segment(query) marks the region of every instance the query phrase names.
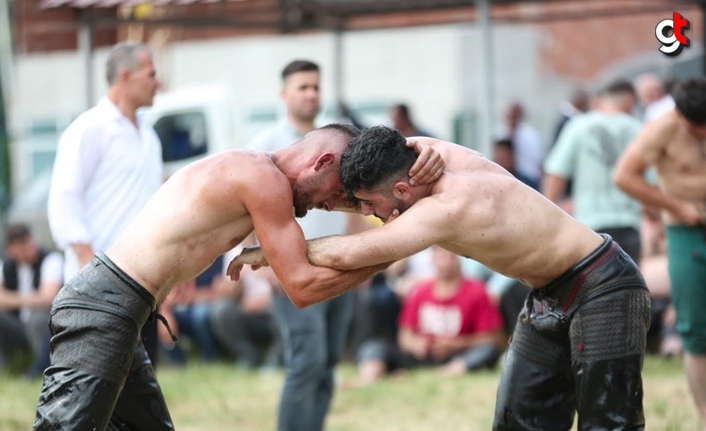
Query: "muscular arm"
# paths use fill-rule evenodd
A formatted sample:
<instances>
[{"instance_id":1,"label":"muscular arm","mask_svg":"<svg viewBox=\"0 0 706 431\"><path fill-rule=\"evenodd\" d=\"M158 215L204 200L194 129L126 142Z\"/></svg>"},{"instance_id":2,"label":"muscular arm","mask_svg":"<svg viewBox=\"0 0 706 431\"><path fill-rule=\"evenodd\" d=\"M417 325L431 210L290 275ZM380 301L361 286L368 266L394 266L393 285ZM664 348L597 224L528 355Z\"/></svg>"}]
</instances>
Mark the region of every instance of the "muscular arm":
<instances>
[{"instance_id":1,"label":"muscular arm","mask_svg":"<svg viewBox=\"0 0 706 431\"><path fill-rule=\"evenodd\" d=\"M676 212L680 203L679 201L661 192L658 187L652 186L645 180L644 174L648 167L656 163L659 157L661 157L670 137L673 133L669 124L662 121L656 121L647 124L625 151L616 164L613 180L616 185L626 193L646 205L652 206L672 212Z\"/></svg>"},{"instance_id":2,"label":"muscular arm","mask_svg":"<svg viewBox=\"0 0 706 431\"><path fill-rule=\"evenodd\" d=\"M301 308L337 296L387 267L387 262L379 262L374 266L370 266L353 271L339 271L329 268L313 266L307 259L305 238L301 229L294 219L291 187L285 177L274 168L265 167L253 172L242 193L244 203L251 217L261 247L273 270L293 304ZM267 192L263 192L262 184L268 184Z\"/></svg>"},{"instance_id":3,"label":"muscular arm","mask_svg":"<svg viewBox=\"0 0 706 431\"><path fill-rule=\"evenodd\" d=\"M383 226L354 235L342 236L331 236L307 241L307 254L310 264L343 270L350 270L388 262L393 262L419 252L437 243L447 240L449 235L448 228L453 222L452 209L443 210L443 205L435 195L419 201L394 221Z\"/></svg>"}]
</instances>

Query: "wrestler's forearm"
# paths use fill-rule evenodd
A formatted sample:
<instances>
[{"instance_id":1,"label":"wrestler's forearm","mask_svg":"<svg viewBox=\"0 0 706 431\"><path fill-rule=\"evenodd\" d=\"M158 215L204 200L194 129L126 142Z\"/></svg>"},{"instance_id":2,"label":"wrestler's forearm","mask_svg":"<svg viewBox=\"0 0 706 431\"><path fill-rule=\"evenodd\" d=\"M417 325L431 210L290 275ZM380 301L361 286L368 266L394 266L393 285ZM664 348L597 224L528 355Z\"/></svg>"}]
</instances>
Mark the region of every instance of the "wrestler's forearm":
<instances>
[{"instance_id":1,"label":"wrestler's forearm","mask_svg":"<svg viewBox=\"0 0 706 431\"><path fill-rule=\"evenodd\" d=\"M351 248L352 244L339 235L335 235L311 240L307 240L307 256L310 263L316 266L321 266L343 271L357 269L364 265L356 265L355 251Z\"/></svg>"},{"instance_id":2,"label":"wrestler's forearm","mask_svg":"<svg viewBox=\"0 0 706 431\"><path fill-rule=\"evenodd\" d=\"M378 265L350 271L338 271L327 268L317 268L317 273L314 279L306 282L289 285L283 282L283 288L296 307L303 308L337 296L341 294L371 277L375 274L385 269L389 264L386 263Z\"/></svg>"}]
</instances>

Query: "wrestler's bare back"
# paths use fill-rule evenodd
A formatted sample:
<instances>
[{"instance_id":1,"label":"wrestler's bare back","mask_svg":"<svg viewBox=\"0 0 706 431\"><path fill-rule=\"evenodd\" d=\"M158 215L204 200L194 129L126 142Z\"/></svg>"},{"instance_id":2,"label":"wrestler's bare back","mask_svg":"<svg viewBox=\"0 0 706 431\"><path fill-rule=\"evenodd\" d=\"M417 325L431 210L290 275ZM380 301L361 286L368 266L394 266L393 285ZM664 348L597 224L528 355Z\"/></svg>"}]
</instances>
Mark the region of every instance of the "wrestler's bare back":
<instances>
[{"instance_id":1,"label":"wrestler's bare back","mask_svg":"<svg viewBox=\"0 0 706 431\"><path fill-rule=\"evenodd\" d=\"M453 223L447 223L452 232L447 232L446 237L454 238L437 244L457 254L476 260L493 270L519 280L532 287L540 287L547 284L594 250L601 244L602 238L593 231L573 218L539 193L515 179L508 172L479 153L455 144L427 138L414 138L438 151L446 163L448 172L438 181L430 198L445 201L434 203L436 208L455 208L458 213Z\"/></svg>"},{"instance_id":2,"label":"wrestler's bare back","mask_svg":"<svg viewBox=\"0 0 706 431\"><path fill-rule=\"evenodd\" d=\"M160 302L177 283L192 279L204 271L221 255L238 245L253 229L252 220L239 196L243 189L246 178L256 175L277 175L278 171L267 155L236 150L214 155L188 165L173 175L155 194L106 254L119 267L149 291ZM259 185L267 190L266 182Z\"/></svg>"},{"instance_id":3,"label":"wrestler's bare back","mask_svg":"<svg viewBox=\"0 0 706 431\"><path fill-rule=\"evenodd\" d=\"M706 217L706 139L700 139L689 132L684 121L680 119L679 115L675 109L656 119L645 127L644 133L649 136L650 140L645 142L644 152L648 161L653 163L659 178L659 186L663 193L693 205L702 216ZM662 217L666 224L681 224L680 220L665 210Z\"/></svg>"}]
</instances>

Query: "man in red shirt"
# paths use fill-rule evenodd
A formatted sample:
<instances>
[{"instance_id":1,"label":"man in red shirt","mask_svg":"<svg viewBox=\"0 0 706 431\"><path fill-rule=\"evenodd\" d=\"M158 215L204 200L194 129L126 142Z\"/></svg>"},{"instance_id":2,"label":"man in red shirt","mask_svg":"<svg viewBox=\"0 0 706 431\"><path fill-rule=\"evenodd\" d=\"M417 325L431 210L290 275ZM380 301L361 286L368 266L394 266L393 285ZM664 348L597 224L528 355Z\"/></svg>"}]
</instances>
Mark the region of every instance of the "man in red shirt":
<instances>
[{"instance_id":1,"label":"man in red shirt","mask_svg":"<svg viewBox=\"0 0 706 431\"><path fill-rule=\"evenodd\" d=\"M397 344L370 341L362 345L358 355L360 378L362 384L369 384L379 379L389 371L420 366L443 366L443 370L451 374L458 374L495 365L502 351L504 342L502 316L487 296L484 283L463 278L458 256L435 245L433 261L436 271L436 277L417 286L404 301L399 319L399 331Z\"/></svg>"}]
</instances>

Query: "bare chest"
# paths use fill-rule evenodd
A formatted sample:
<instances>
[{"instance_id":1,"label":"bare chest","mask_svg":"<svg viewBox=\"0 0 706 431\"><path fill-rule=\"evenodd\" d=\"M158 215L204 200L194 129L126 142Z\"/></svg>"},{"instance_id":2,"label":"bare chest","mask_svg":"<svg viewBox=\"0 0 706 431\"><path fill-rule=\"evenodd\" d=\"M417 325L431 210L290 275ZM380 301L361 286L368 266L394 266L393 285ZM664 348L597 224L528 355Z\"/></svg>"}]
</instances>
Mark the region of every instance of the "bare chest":
<instances>
[{"instance_id":1,"label":"bare chest","mask_svg":"<svg viewBox=\"0 0 706 431\"><path fill-rule=\"evenodd\" d=\"M699 139L682 134L676 137L665 150L663 156L657 164L659 170L664 173L683 174L687 175L692 174L706 174L706 139Z\"/></svg>"}]
</instances>

